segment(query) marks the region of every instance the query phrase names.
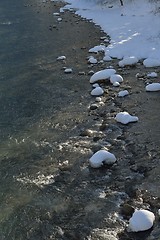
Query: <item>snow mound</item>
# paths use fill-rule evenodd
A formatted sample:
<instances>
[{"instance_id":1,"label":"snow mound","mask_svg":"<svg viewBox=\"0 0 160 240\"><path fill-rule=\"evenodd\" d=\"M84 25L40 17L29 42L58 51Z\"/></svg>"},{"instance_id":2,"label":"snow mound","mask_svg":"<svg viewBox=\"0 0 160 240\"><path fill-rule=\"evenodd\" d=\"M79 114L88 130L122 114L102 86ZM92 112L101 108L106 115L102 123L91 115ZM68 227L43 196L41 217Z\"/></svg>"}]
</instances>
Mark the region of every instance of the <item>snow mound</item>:
<instances>
[{"instance_id":1,"label":"snow mound","mask_svg":"<svg viewBox=\"0 0 160 240\"><path fill-rule=\"evenodd\" d=\"M131 218L130 217L129 224L129 230L133 232L145 231L146 230L150 229L153 225L155 219L155 215L150 211L146 210L136 210Z\"/></svg>"},{"instance_id":2,"label":"snow mound","mask_svg":"<svg viewBox=\"0 0 160 240\"><path fill-rule=\"evenodd\" d=\"M132 57L124 57L123 60L119 61L119 66L121 67L134 65L138 63L138 58L134 56L130 56Z\"/></svg>"},{"instance_id":3,"label":"snow mound","mask_svg":"<svg viewBox=\"0 0 160 240\"><path fill-rule=\"evenodd\" d=\"M124 97L128 95L129 95L129 94L128 90L123 90L118 93L118 97Z\"/></svg>"},{"instance_id":4,"label":"snow mound","mask_svg":"<svg viewBox=\"0 0 160 240\"><path fill-rule=\"evenodd\" d=\"M143 61L143 65L146 67L156 67L160 66L160 60L158 59L148 58Z\"/></svg>"},{"instance_id":5,"label":"snow mound","mask_svg":"<svg viewBox=\"0 0 160 240\"><path fill-rule=\"evenodd\" d=\"M100 80L110 79L108 78L112 77L110 76L116 73L116 70L112 69L106 69L99 71L93 74L90 79L90 83L94 83Z\"/></svg>"},{"instance_id":6,"label":"snow mound","mask_svg":"<svg viewBox=\"0 0 160 240\"><path fill-rule=\"evenodd\" d=\"M152 73L148 73L147 76L147 77L151 78L155 78L159 75L155 72L150 72Z\"/></svg>"},{"instance_id":7,"label":"snow mound","mask_svg":"<svg viewBox=\"0 0 160 240\"><path fill-rule=\"evenodd\" d=\"M97 64L98 60L97 62L97 59L92 56L91 56L88 61L89 63L93 64Z\"/></svg>"},{"instance_id":8,"label":"snow mound","mask_svg":"<svg viewBox=\"0 0 160 240\"><path fill-rule=\"evenodd\" d=\"M99 45L97 46L96 46L90 49L89 52L89 53L93 53L104 52L106 47L103 45Z\"/></svg>"},{"instance_id":9,"label":"snow mound","mask_svg":"<svg viewBox=\"0 0 160 240\"><path fill-rule=\"evenodd\" d=\"M108 165L112 164L116 162L116 158L115 155L105 150L100 150L94 154L89 160L90 166L94 168L98 168L102 166L104 165L102 164L108 164Z\"/></svg>"},{"instance_id":10,"label":"snow mound","mask_svg":"<svg viewBox=\"0 0 160 240\"><path fill-rule=\"evenodd\" d=\"M106 61L111 61L113 59L111 57L106 55L106 56L103 57L103 61L108 62Z\"/></svg>"},{"instance_id":11,"label":"snow mound","mask_svg":"<svg viewBox=\"0 0 160 240\"><path fill-rule=\"evenodd\" d=\"M121 112L117 114L115 119L117 120L115 121L122 123L123 124L127 124L131 122L135 122L138 121L138 117L130 115L128 112Z\"/></svg>"},{"instance_id":12,"label":"snow mound","mask_svg":"<svg viewBox=\"0 0 160 240\"><path fill-rule=\"evenodd\" d=\"M151 83L153 84L148 84L146 87L146 91L160 91L160 83Z\"/></svg>"},{"instance_id":13,"label":"snow mound","mask_svg":"<svg viewBox=\"0 0 160 240\"><path fill-rule=\"evenodd\" d=\"M111 74L110 81L112 84L113 84L117 82L119 83L123 82L123 77L121 75L117 74L113 74L112 76Z\"/></svg>"},{"instance_id":14,"label":"snow mound","mask_svg":"<svg viewBox=\"0 0 160 240\"><path fill-rule=\"evenodd\" d=\"M94 96L99 96L103 95L104 91L101 87L97 87L95 88L91 91L91 95Z\"/></svg>"}]
</instances>

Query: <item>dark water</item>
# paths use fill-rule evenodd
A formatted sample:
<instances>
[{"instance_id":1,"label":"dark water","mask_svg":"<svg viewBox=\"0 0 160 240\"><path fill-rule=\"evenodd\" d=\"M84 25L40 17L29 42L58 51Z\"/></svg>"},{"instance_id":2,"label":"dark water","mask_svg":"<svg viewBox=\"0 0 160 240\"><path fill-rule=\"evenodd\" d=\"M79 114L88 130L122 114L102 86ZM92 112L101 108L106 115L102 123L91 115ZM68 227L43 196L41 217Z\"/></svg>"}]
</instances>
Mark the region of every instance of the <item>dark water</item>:
<instances>
[{"instance_id":1,"label":"dark water","mask_svg":"<svg viewBox=\"0 0 160 240\"><path fill-rule=\"evenodd\" d=\"M54 196L52 200L46 196L48 194L42 192L41 187L44 183L48 183L53 182L53 178L56 173L56 165L59 157L57 155L57 142L64 136L64 132L68 123L73 127L75 125L74 118L74 109L72 119L68 111L69 108L73 108L71 102L74 92L71 87L67 88L70 82L64 83L61 79L61 75L56 76L56 70L57 66L56 57L61 54L61 47L59 43L58 37L49 30L49 26L54 23L54 18L51 22L52 5L45 6L41 1L5 0L1 0L0 5L0 50L1 48L0 60L0 163L0 239L44 239L39 232L41 228L40 219L40 215L47 215L52 203L52 209L58 201ZM61 208L62 202L58 203L57 208ZM66 119L62 121L65 113ZM70 97L67 96L69 91Z\"/></svg>"}]
</instances>

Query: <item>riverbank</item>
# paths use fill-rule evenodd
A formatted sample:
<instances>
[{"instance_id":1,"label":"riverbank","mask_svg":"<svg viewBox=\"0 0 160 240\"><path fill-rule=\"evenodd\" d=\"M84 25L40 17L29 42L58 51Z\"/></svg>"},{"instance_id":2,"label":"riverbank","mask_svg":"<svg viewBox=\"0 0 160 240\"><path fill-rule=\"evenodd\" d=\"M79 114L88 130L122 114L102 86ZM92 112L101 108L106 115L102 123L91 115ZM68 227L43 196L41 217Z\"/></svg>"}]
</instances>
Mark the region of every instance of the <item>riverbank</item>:
<instances>
[{"instance_id":1,"label":"riverbank","mask_svg":"<svg viewBox=\"0 0 160 240\"><path fill-rule=\"evenodd\" d=\"M88 64L87 57L93 54L99 61L103 58L103 53L95 54L88 53L89 49L103 42L101 37L107 36L94 24L83 20L78 16L68 11L59 14L59 9L63 4L55 2L35 3L27 2L24 6L29 12L38 17L35 28L43 32L42 39L37 40L38 46L37 50L38 54L29 65L34 71L27 77L33 80L26 94L26 89L21 86L24 94L21 102L8 112L8 120L18 105L20 110L16 115L16 120L12 119L11 127L13 131L11 135L5 134L1 155L2 197L2 210L0 239L96 239L150 239L152 235L157 240L159 236L157 212L159 208L159 179L158 175L159 169L159 130L158 126L160 114L158 106L160 96L158 92L152 93L146 93L145 88L146 81L153 81L145 76L150 71L155 71L160 75L160 68L145 69L140 63L135 67L118 68L117 60L111 62L104 62L94 65ZM96 72L112 65L124 79L120 89L128 89L130 95L124 98L117 98L118 88L114 87L108 83L101 83L105 91L100 105L90 94L92 88L89 82L91 69ZM152 210L156 216L155 226L152 232L133 234L126 231L128 220L132 213L132 209L145 208ZM106 148L114 153L118 161L110 168L90 169L88 161L92 154L102 148ZM115 123L115 114L123 109L139 117L139 122L125 126ZM63 55L67 56L65 60L57 61L57 57ZM65 67L74 70L69 74L64 73ZM135 76L140 72L139 79ZM40 20L43 24L37 25ZM58 12L59 16L52 14ZM35 109L32 108L34 102Z\"/></svg>"}]
</instances>

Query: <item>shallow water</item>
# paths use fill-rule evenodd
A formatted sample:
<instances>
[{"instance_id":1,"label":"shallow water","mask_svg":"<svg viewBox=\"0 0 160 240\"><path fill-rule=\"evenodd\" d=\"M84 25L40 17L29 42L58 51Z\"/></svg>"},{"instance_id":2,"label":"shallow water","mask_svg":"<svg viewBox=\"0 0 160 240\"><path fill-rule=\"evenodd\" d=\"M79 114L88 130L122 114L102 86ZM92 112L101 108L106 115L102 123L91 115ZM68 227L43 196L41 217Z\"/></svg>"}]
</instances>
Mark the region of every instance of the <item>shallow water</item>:
<instances>
[{"instance_id":1,"label":"shallow water","mask_svg":"<svg viewBox=\"0 0 160 240\"><path fill-rule=\"evenodd\" d=\"M79 134L79 129L88 123L87 117L88 91L83 91L89 84L84 75L84 80L78 81L74 80L79 78L74 74L71 76L66 77L61 69L63 65L56 61L57 56L64 54L65 44L70 47L70 40L67 34L73 35L71 27L60 36L55 28L54 32L50 30L50 26L58 23L53 17L52 3L44 4L40 1L15 0L11 5L10 0L2 0L0 7L0 43L1 47L0 64L0 100L1 104L0 113L0 201L0 240L23 239L49 239L50 234L55 239L59 239L56 235L61 236L58 226L65 225L64 222L68 223L67 214L72 217L72 209L71 212L67 209L72 206L72 195L74 195L74 189L78 181L82 182L82 189L84 182L76 174L70 175L70 171L63 171L59 177L59 164L65 162L75 165L75 173L78 166L75 161L81 157L88 154L89 151L84 142L78 149L79 142L75 139L68 140L69 137ZM76 71L82 71L81 64L74 56L84 44L82 39L81 46L77 46L75 42L79 40L78 33L74 38L73 44L75 44L72 49L68 48L66 53L73 54L69 63L74 64ZM86 30L86 38L88 39L87 34L94 34L91 27L91 30Z\"/></svg>"}]
</instances>

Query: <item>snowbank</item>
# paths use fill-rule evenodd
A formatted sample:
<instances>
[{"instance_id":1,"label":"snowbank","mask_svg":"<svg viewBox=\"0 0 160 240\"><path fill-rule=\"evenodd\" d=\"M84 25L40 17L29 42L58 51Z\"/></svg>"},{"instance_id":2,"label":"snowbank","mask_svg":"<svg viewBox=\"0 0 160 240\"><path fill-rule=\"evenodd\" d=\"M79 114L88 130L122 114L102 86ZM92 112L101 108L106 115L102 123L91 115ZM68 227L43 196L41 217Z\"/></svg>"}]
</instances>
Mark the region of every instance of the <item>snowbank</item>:
<instances>
[{"instance_id":1,"label":"snowbank","mask_svg":"<svg viewBox=\"0 0 160 240\"><path fill-rule=\"evenodd\" d=\"M125 1L124 6L120 6L120 2L118 1L100 1L95 0L89 1L83 0L79 1L75 0L66 0L69 4L64 8L73 8L77 9L76 13L88 19L92 19L96 24L100 25L102 29L112 38L109 44L106 48L102 47L97 47L91 51L97 51L101 50L105 51L105 58L109 60L109 57L121 59L128 57L134 56L136 60L145 59L144 64L146 67L153 66L160 66L160 43L159 39L160 33L160 27L159 14L156 14L156 1L138 0L140 1Z\"/></svg>"}]
</instances>

